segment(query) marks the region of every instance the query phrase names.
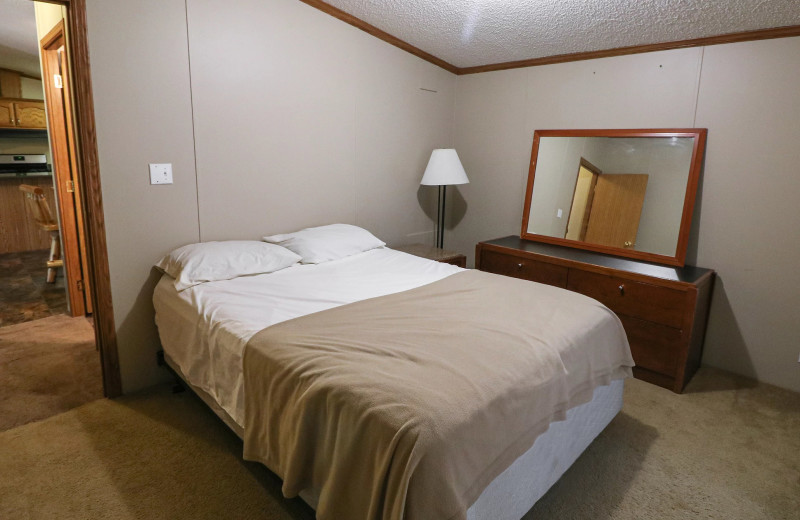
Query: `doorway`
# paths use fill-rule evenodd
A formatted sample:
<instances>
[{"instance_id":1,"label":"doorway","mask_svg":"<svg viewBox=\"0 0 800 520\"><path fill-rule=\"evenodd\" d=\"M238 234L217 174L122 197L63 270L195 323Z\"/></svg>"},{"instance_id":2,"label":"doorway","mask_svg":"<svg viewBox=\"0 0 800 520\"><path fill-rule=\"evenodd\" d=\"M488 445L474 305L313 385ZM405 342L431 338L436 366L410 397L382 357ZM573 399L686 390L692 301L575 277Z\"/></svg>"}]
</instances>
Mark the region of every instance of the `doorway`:
<instances>
[{"instance_id":1,"label":"doorway","mask_svg":"<svg viewBox=\"0 0 800 520\"><path fill-rule=\"evenodd\" d=\"M80 183L78 177L77 147L72 102L72 91L64 8L60 5L0 0L3 23L0 27L0 200L0 264L5 266L0 276L0 286L5 287L4 309L0 316L0 327L67 312L70 316L91 316L93 310ZM41 266L46 266L45 285L39 284ZM17 280L21 274L29 274L28 280Z\"/></svg>"},{"instance_id":2,"label":"doorway","mask_svg":"<svg viewBox=\"0 0 800 520\"><path fill-rule=\"evenodd\" d=\"M34 305L42 312L18 316L17 324L1 319L10 306L9 295L30 296L30 291L0 287L0 383L0 429L39 419L103 396L114 397L121 394L108 274L86 38L85 7L83 0L48 2L0 0L0 156L10 145L9 162L38 164L36 171L29 164L0 180L0 212L14 201L17 221L0 213L0 247L14 239L30 242L20 246L18 264L4 263L0 250L0 275L15 274L17 283L26 276L36 287L63 294L62 306ZM3 180L12 187L4 190Z\"/></svg>"},{"instance_id":3,"label":"doorway","mask_svg":"<svg viewBox=\"0 0 800 520\"><path fill-rule=\"evenodd\" d=\"M48 129L46 105L39 54L39 31L34 4L0 0L0 154L0 285L1 297L0 328L66 313L70 310L62 257L63 243L52 166L52 156Z\"/></svg>"}]
</instances>

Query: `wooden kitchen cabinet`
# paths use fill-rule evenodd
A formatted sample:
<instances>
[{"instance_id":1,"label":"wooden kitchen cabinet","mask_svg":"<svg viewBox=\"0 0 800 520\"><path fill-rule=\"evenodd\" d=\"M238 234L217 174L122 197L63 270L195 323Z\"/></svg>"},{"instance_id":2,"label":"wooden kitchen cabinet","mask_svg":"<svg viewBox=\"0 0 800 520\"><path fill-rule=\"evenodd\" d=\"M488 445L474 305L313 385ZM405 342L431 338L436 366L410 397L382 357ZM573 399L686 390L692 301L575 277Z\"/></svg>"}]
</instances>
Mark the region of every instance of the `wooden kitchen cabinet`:
<instances>
[{"instance_id":1,"label":"wooden kitchen cabinet","mask_svg":"<svg viewBox=\"0 0 800 520\"><path fill-rule=\"evenodd\" d=\"M7 128L34 129L47 129L47 124L44 101L19 99L14 99L2 98L0 101L0 127Z\"/></svg>"},{"instance_id":2,"label":"wooden kitchen cabinet","mask_svg":"<svg viewBox=\"0 0 800 520\"><path fill-rule=\"evenodd\" d=\"M5 128L12 128L16 126L15 118L14 105L12 101L3 99L0 99L0 127Z\"/></svg>"}]
</instances>

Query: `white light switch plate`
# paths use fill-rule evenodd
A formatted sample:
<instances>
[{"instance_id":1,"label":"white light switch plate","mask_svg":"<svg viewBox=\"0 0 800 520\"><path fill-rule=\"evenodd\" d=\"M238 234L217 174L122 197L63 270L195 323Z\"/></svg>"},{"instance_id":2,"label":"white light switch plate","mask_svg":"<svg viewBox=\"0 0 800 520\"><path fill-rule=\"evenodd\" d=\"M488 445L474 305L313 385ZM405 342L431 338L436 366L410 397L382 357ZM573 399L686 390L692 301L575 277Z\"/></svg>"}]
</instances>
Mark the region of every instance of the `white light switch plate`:
<instances>
[{"instance_id":1,"label":"white light switch plate","mask_svg":"<svg viewBox=\"0 0 800 520\"><path fill-rule=\"evenodd\" d=\"M563 215L562 209L558 209L557 212L557 218L562 218L562 213Z\"/></svg>"},{"instance_id":2,"label":"white light switch plate","mask_svg":"<svg viewBox=\"0 0 800 520\"><path fill-rule=\"evenodd\" d=\"M160 164L153 164L149 164L150 178L150 182L152 185L163 184L173 184L172 163Z\"/></svg>"}]
</instances>

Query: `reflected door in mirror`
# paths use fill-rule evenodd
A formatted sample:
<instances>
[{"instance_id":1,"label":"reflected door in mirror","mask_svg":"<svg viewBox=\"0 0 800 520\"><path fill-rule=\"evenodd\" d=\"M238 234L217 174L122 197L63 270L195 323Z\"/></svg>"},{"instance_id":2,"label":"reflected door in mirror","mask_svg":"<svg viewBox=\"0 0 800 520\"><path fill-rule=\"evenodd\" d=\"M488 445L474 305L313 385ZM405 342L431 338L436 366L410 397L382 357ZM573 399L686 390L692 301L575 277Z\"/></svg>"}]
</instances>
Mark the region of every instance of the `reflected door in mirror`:
<instances>
[{"instance_id":1,"label":"reflected door in mirror","mask_svg":"<svg viewBox=\"0 0 800 520\"><path fill-rule=\"evenodd\" d=\"M599 169L589 163L585 159L581 158L576 185L565 238L573 240L584 240L586 236L595 188L599 174L602 173Z\"/></svg>"},{"instance_id":2,"label":"reflected door in mirror","mask_svg":"<svg viewBox=\"0 0 800 520\"><path fill-rule=\"evenodd\" d=\"M589 243L624 248L631 248L635 247L648 180L648 175L642 174L604 174L599 176L594 189L592 203L589 215L587 229L584 240Z\"/></svg>"},{"instance_id":3,"label":"reflected door in mirror","mask_svg":"<svg viewBox=\"0 0 800 520\"><path fill-rule=\"evenodd\" d=\"M705 143L706 129L665 129L661 130L539 130L535 132L522 226L522 237L529 240L553 243L675 265L682 265L685 255L695 195Z\"/></svg>"}]
</instances>

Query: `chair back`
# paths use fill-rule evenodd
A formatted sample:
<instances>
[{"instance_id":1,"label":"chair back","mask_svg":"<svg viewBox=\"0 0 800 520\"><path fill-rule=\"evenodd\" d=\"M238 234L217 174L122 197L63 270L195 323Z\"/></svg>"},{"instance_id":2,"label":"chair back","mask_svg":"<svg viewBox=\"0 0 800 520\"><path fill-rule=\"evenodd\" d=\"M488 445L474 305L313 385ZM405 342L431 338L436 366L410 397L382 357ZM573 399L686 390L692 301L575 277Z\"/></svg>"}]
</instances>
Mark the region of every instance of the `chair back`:
<instances>
[{"instance_id":1,"label":"chair back","mask_svg":"<svg viewBox=\"0 0 800 520\"><path fill-rule=\"evenodd\" d=\"M38 186L22 184L19 188L26 200L27 204L31 211L33 217L37 224L44 229L50 230L54 227L57 228L57 223L51 211L43 190Z\"/></svg>"}]
</instances>

